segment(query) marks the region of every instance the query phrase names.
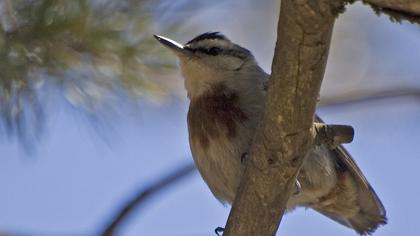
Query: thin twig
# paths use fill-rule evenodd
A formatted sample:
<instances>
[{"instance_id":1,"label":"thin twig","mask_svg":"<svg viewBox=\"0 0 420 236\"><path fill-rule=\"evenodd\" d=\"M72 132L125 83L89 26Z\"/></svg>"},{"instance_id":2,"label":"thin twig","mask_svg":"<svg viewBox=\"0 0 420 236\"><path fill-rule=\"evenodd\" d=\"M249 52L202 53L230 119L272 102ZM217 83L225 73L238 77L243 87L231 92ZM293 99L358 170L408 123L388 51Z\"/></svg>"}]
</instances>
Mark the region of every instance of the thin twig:
<instances>
[{"instance_id":1,"label":"thin twig","mask_svg":"<svg viewBox=\"0 0 420 236\"><path fill-rule=\"evenodd\" d=\"M114 235L115 231L121 226L133 211L135 209L142 205L154 195L179 181L187 176L196 170L195 165L191 163L189 163L172 172L149 186L141 189L138 193L134 195L134 198L130 200L119 210L117 212L111 219L104 229L99 235L110 236Z\"/></svg>"},{"instance_id":2,"label":"thin twig","mask_svg":"<svg viewBox=\"0 0 420 236\"><path fill-rule=\"evenodd\" d=\"M349 105L367 102L379 100L399 98L402 97L412 97L420 100L420 88L409 88L402 87L398 88L393 88L375 91L352 91L344 94L333 96L322 97L318 105L320 107L329 107L338 106Z\"/></svg>"}]
</instances>

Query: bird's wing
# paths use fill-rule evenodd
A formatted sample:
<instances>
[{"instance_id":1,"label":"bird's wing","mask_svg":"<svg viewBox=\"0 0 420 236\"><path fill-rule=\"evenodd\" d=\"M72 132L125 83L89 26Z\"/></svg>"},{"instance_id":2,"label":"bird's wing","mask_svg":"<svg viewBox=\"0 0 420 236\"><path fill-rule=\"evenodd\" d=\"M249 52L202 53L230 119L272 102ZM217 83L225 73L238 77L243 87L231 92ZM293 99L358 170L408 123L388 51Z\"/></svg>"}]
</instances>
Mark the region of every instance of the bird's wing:
<instances>
[{"instance_id":1,"label":"bird's wing","mask_svg":"<svg viewBox=\"0 0 420 236\"><path fill-rule=\"evenodd\" d=\"M355 183L357 192L357 203L360 207L360 211L355 216L345 219L318 210L323 214L341 223L349 226L353 228L361 234L371 233L380 225L386 223L386 212L384 207L379 198L354 160L345 148L341 145L332 150L330 150L335 158L335 160L341 170L349 173ZM320 117L316 116L315 119L316 122L323 122Z\"/></svg>"}]
</instances>

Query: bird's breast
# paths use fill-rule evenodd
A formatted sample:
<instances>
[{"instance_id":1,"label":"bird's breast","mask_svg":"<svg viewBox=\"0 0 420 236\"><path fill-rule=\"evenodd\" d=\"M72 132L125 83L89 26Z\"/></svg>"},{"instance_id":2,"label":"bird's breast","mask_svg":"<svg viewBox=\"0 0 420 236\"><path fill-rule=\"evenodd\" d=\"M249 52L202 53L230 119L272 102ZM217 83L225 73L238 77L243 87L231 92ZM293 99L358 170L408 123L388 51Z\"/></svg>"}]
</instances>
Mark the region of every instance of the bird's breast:
<instances>
[{"instance_id":1,"label":"bird's breast","mask_svg":"<svg viewBox=\"0 0 420 236\"><path fill-rule=\"evenodd\" d=\"M217 85L211 91L191 100L188 116L188 122L190 146L192 151L194 160L203 178L207 183L212 191L217 197L228 201L232 201L242 173L242 166L240 161L242 152L246 152L249 145L249 137L246 123L249 119L248 115L240 106L240 97L235 91L227 89L224 85Z\"/></svg>"}]
</instances>

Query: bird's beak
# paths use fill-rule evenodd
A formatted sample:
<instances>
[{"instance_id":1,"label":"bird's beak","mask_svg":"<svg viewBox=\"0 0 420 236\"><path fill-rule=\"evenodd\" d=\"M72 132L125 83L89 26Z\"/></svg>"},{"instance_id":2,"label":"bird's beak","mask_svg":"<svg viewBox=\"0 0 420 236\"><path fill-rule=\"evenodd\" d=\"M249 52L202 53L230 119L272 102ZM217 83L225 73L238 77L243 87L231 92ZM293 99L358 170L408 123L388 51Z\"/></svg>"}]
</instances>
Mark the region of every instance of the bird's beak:
<instances>
[{"instance_id":1,"label":"bird's beak","mask_svg":"<svg viewBox=\"0 0 420 236\"><path fill-rule=\"evenodd\" d=\"M154 35L154 36L159 42L172 51L178 56L185 56L189 54L191 53L189 51L185 49L183 45L175 41L165 37L158 35Z\"/></svg>"}]
</instances>

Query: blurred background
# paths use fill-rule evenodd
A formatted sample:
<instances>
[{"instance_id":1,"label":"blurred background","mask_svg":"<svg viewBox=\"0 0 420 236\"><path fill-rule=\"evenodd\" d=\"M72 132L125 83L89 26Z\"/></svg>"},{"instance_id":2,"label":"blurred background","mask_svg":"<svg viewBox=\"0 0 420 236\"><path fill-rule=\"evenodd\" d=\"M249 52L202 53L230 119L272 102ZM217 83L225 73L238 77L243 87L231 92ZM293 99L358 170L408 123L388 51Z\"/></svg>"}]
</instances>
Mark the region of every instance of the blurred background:
<instances>
[{"instance_id":1,"label":"blurred background","mask_svg":"<svg viewBox=\"0 0 420 236\"><path fill-rule=\"evenodd\" d=\"M230 208L222 205L214 198L197 172L193 170L188 141L186 118L188 102L175 58L153 39L153 33L165 35L184 43L198 34L208 31L220 31L239 44L251 50L264 69L269 73L274 48L279 7L278 0L191 1L152 0L0 0L0 235L101 235L115 221L114 235L152 235L163 236L214 235L214 229L225 224ZM328 122L353 125L356 133L353 143L346 145L384 203L389 217L388 225L379 228L375 235L417 235L420 187L418 183L420 160L419 152L420 130L420 30L418 25L391 22L386 16L379 16L366 6L354 4L336 22L318 113ZM356 233L309 209L299 209L284 216L278 235L356 235Z\"/></svg>"}]
</instances>

